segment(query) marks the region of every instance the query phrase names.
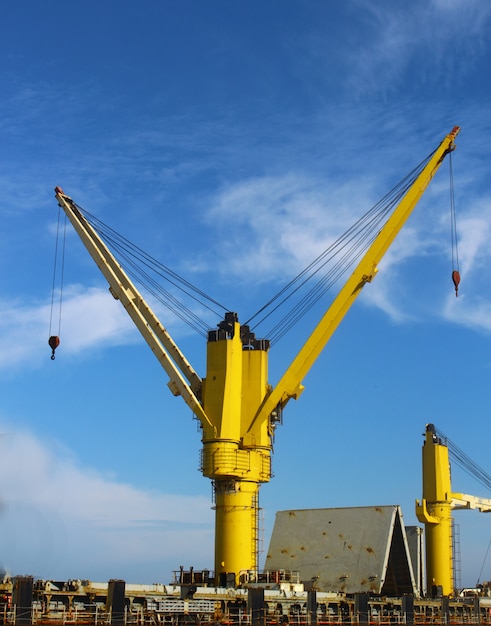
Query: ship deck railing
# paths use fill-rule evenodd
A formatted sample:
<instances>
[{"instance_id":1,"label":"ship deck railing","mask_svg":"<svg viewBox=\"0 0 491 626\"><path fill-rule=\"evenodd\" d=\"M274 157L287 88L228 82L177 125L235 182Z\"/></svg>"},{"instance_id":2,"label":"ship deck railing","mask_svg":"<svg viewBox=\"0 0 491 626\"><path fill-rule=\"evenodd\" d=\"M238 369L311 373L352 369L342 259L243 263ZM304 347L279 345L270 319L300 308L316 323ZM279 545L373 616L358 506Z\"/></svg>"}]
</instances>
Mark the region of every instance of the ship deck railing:
<instances>
[{"instance_id":1,"label":"ship deck railing","mask_svg":"<svg viewBox=\"0 0 491 626\"><path fill-rule=\"evenodd\" d=\"M0 625L11 626L40 625L112 626L272 626L392 626L408 624L419 626L491 625L491 614L489 610L471 613L445 615L437 612L431 614L417 610L409 616L398 612L388 613L371 613L363 616L352 611L344 613L324 613L310 614L304 610L298 613L281 614L268 611L253 613L245 608L237 612L225 611L218 613L192 611L180 612L145 610L141 605L131 610L127 606L122 614L112 614L98 603L81 608L75 607L71 610L60 608L47 610L35 605L29 608L15 607L5 607L0 613Z\"/></svg>"}]
</instances>

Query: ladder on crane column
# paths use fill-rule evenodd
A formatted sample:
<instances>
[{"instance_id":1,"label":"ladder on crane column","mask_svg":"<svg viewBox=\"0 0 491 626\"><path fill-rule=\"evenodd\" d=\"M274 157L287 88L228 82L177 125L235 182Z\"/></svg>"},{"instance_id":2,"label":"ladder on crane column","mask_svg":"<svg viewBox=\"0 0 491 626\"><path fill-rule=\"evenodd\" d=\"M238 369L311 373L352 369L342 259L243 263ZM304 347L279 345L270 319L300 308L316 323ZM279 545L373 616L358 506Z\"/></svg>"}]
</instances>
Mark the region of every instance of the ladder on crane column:
<instances>
[{"instance_id":1,"label":"ladder on crane column","mask_svg":"<svg viewBox=\"0 0 491 626\"><path fill-rule=\"evenodd\" d=\"M452 523L452 545L453 567L453 571L454 589L461 589L461 554L460 531L460 525L453 520Z\"/></svg>"}]
</instances>

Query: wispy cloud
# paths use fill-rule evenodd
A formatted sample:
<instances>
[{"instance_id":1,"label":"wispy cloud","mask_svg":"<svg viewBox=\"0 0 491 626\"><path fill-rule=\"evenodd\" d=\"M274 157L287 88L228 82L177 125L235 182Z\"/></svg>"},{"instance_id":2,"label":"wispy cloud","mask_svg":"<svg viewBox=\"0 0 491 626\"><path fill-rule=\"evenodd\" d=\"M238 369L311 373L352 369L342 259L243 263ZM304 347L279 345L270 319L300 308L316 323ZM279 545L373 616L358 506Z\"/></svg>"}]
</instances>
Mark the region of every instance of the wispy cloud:
<instances>
[{"instance_id":1,"label":"wispy cloud","mask_svg":"<svg viewBox=\"0 0 491 626\"><path fill-rule=\"evenodd\" d=\"M70 452L55 441L41 440L30 432L20 430L5 421L0 428L0 470L2 477L0 520L0 535L2 539L1 564L13 573L40 575L46 577L76 577L106 580L114 575L127 577L128 581L169 582L171 569L177 569L183 559L202 567L210 566L213 541L213 524L209 499L202 497L180 496L154 491L146 491L104 476L90 468L80 466Z\"/></svg>"},{"instance_id":2,"label":"wispy cloud","mask_svg":"<svg viewBox=\"0 0 491 626\"><path fill-rule=\"evenodd\" d=\"M381 184L376 178L357 177L356 185L333 179L329 184L299 171L281 175L250 178L225 185L209 199L208 209L203 218L207 229L212 229L218 246L180 259L187 276L220 275L220 281L214 280L213 291L221 288L227 290L227 301L236 300L231 289L242 291L265 282L281 286L305 267L367 210ZM396 322L418 318L417 299L404 297L400 273L407 260L427 257L450 258L449 225L435 209L431 215L416 215L404 229L386 255L382 264L384 281L377 279L364 294L363 301L384 311ZM138 340L138 334L124 309L102 288L70 285L64 289L60 354L82 355L93 347L127 344ZM17 298L1 303L0 330L0 367L11 369L26 363L36 366L45 360L49 351L47 344L50 315L50 303L38 303ZM463 281L485 300L487 275L483 269L487 266L490 254L487 242L491 233L491 222L488 199L474 192L459 216L459 251ZM485 315L486 301L481 299L473 314L470 310L466 317L452 316L442 300L440 315L455 322L489 330ZM446 194L443 182L436 181L426 193L438 208ZM152 302L167 327L180 334L183 330ZM465 195L465 189L476 186L473 177L464 177L461 195ZM58 312L55 306L51 334L58 334ZM407 276L404 285L412 284Z\"/></svg>"},{"instance_id":3,"label":"wispy cloud","mask_svg":"<svg viewBox=\"0 0 491 626\"><path fill-rule=\"evenodd\" d=\"M461 295L457 303L451 295L446 301L443 314L446 319L451 322L471 329L480 332L491 333L491 302L480 296L470 300L461 287Z\"/></svg>"},{"instance_id":4,"label":"wispy cloud","mask_svg":"<svg viewBox=\"0 0 491 626\"><path fill-rule=\"evenodd\" d=\"M392 2L373 3L366 0L359 0L358 5L361 9L360 20L366 22L366 27L359 31L360 40L352 55L348 82L355 93L372 93L377 91L388 95L401 86L411 65L418 64L418 71L412 75L411 83L416 75L420 84L449 86L456 81L464 80L469 71L482 56L484 49L484 43L491 19L491 9L489 4L473 0L467 2L463 0L434 0L430 2L416 2L396 7Z\"/></svg>"},{"instance_id":5,"label":"wispy cloud","mask_svg":"<svg viewBox=\"0 0 491 626\"><path fill-rule=\"evenodd\" d=\"M85 287L81 285L68 285L64 288L60 314L59 292L55 294L53 310L50 303L37 303L27 300L0 301L0 353L0 368L15 373L21 366L35 368L44 363L51 353L48 341L50 335L59 335L61 342L55 353L67 357L82 357L89 356L95 348L99 349L114 346L126 345L143 341L134 324L120 303L112 298L108 290L97 287ZM147 300L155 313L173 336L181 338L191 332L188 327L160 304L148 296Z\"/></svg>"},{"instance_id":6,"label":"wispy cloud","mask_svg":"<svg viewBox=\"0 0 491 626\"><path fill-rule=\"evenodd\" d=\"M136 336L133 325L121 306L109 296L106 290L95 288L86 289L80 286L69 286L65 289L62 307L62 333L59 333L59 310L55 307L51 329L51 334L56 335L61 334L62 344L59 349L70 355L78 354L97 344L112 345L131 342ZM51 309L51 305L47 303L38 304L28 301L17 300L0 302L0 336L4 339L0 344L0 368L16 369L19 365L29 363L33 366L39 365L46 357L50 350L48 344Z\"/></svg>"},{"instance_id":7,"label":"wispy cloud","mask_svg":"<svg viewBox=\"0 0 491 626\"><path fill-rule=\"evenodd\" d=\"M286 173L282 176L254 178L224 187L211 201L206 220L218 229L221 245L217 252L221 257L217 267L226 275L242 276L244 281L255 282L280 278L286 279L301 270L332 243L356 218L355 213L363 196L366 202L368 185L360 180L356 190L348 186L330 186L302 174Z\"/></svg>"},{"instance_id":8,"label":"wispy cloud","mask_svg":"<svg viewBox=\"0 0 491 626\"><path fill-rule=\"evenodd\" d=\"M486 270L489 266L491 251L489 244L491 233L491 198L488 202L484 202L474 211L467 213L464 218L459 220L459 230L458 228L460 259L463 269L462 273L464 277L468 274L481 273L484 278L486 275Z\"/></svg>"},{"instance_id":9,"label":"wispy cloud","mask_svg":"<svg viewBox=\"0 0 491 626\"><path fill-rule=\"evenodd\" d=\"M375 178L368 182L358 177L356 185L332 183L328 185L304 175L292 174L283 176L251 179L224 188L213 198L207 219L216 226L218 238L224 243L217 252L220 261L214 261L224 276L239 278L243 284L257 284L269 280L286 281L304 268L322 251L353 224L369 206L369 199L373 198ZM421 308L420 298L411 298L426 281L427 270L416 284L411 275L403 276L408 261L424 259L426 264L448 262L448 273L451 273L450 224L449 208L445 209L445 202L448 198L447 184L441 181L430 187L424 197L425 211L412 216L386 254L381 264L384 280L376 279L364 295L364 301L385 311L389 317L398 322L413 320L426 313ZM479 196L465 207L458 219L459 251L463 278L478 291L487 278L480 268L487 265L491 254L487 245L491 230L491 220L486 196ZM437 316L448 317L445 301L435 297L432 307ZM475 183L468 179L459 192L464 195L466 186ZM475 321L484 320L481 315L476 315ZM482 329L487 330L488 324L484 322Z\"/></svg>"}]
</instances>

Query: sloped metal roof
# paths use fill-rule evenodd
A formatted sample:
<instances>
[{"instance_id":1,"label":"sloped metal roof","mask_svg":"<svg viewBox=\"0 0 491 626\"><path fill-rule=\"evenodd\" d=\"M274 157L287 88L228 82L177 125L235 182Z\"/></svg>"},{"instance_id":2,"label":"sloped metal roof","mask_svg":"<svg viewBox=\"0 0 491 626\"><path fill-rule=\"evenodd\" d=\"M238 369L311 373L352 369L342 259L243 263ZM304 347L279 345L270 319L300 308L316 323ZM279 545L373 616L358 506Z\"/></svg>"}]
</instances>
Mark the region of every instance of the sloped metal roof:
<instances>
[{"instance_id":1,"label":"sloped metal roof","mask_svg":"<svg viewBox=\"0 0 491 626\"><path fill-rule=\"evenodd\" d=\"M277 512L265 566L267 570L291 570L300 572L300 579L305 582L314 581L316 589L324 591L339 591L347 593L369 592L386 595L417 594L406 535L399 505L385 506L295 510Z\"/></svg>"}]
</instances>

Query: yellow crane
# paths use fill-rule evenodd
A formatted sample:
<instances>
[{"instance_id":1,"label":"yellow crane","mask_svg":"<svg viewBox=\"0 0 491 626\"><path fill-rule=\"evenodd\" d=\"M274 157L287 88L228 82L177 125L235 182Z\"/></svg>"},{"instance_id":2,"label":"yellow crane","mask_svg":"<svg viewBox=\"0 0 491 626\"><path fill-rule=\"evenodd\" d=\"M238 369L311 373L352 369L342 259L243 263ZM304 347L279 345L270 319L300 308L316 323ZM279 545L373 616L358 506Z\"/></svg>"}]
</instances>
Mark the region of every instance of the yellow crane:
<instances>
[{"instance_id":1,"label":"yellow crane","mask_svg":"<svg viewBox=\"0 0 491 626\"><path fill-rule=\"evenodd\" d=\"M461 493L452 493L448 445L438 433L433 424L427 424L422 452L423 497L421 501L416 501L416 513L419 521L425 524L426 567L428 591L430 596L451 596L455 594L454 583L452 521L452 511L462 509L476 509L482 512L491 512L491 500Z\"/></svg>"},{"instance_id":2,"label":"yellow crane","mask_svg":"<svg viewBox=\"0 0 491 626\"><path fill-rule=\"evenodd\" d=\"M375 276L379 262L396 237L448 153L454 149L454 141L460 129L455 126L432 154L375 239L310 336L274 388L268 381L269 340L256 338L247 325L240 325L236 312L227 313L216 329L208 332L206 374L201 380L125 272L72 199L60 187L55 188L56 198L108 282L113 296L120 301L169 376L169 386L174 395L181 395L202 424L202 474L213 481L215 504L215 575L217 583L229 574L237 582L242 572L258 572L258 505L259 485L271 479L272 437L281 412L290 399L297 399L303 390L302 381L364 286Z\"/></svg>"}]
</instances>

